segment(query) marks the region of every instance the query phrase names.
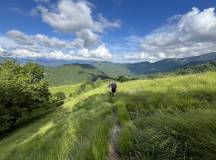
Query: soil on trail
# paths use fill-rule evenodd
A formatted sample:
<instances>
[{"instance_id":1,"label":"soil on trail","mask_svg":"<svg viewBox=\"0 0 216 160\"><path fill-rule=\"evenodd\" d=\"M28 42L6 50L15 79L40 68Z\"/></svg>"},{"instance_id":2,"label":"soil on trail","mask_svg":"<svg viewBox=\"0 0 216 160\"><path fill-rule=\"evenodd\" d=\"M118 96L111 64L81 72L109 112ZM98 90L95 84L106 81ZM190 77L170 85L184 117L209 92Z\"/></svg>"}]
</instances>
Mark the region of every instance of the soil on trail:
<instances>
[{"instance_id":1,"label":"soil on trail","mask_svg":"<svg viewBox=\"0 0 216 160\"><path fill-rule=\"evenodd\" d=\"M118 119L117 111L115 107L112 108L113 125L112 131L111 140L109 148L109 160L117 160L121 159L119 157L119 149L117 144L117 140L120 129L120 123Z\"/></svg>"}]
</instances>

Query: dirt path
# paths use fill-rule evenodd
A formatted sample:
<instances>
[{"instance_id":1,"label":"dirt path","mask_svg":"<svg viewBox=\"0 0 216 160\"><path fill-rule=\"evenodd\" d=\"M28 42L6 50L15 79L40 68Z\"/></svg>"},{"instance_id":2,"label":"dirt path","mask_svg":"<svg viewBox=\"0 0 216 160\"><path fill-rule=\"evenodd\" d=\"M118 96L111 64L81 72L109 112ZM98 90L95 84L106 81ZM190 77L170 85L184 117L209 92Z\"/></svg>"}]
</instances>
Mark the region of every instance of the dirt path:
<instances>
[{"instance_id":1,"label":"dirt path","mask_svg":"<svg viewBox=\"0 0 216 160\"><path fill-rule=\"evenodd\" d=\"M114 124L113 125L112 131L111 140L109 148L109 160L120 160L119 155L119 149L117 143L117 139L120 129L120 123L118 119L117 112L116 108L114 106L112 109L112 115Z\"/></svg>"}]
</instances>

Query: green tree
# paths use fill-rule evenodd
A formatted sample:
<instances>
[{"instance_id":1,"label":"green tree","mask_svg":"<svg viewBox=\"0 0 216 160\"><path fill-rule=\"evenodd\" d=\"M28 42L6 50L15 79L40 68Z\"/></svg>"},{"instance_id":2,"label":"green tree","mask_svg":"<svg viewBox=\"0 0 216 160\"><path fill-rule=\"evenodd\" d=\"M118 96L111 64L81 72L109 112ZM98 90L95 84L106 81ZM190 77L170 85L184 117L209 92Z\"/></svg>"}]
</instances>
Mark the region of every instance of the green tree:
<instances>
[{"instance_id":1,"label":"green tree","mask_svg":"<svg viewBox=\"0 0 216 160\"><path fill-rule=\"evenodd\" d=\"M0 127L0 133L13 127L18 124L28 120L30 118L32 118L47 110L53 105L50 99L50 94L48 88L48 83L44 79L44 75L43 68L35 64L31 63L24 65L19 64L15 61L6 61L0 65Z\"/></svg>"}]
</instances>

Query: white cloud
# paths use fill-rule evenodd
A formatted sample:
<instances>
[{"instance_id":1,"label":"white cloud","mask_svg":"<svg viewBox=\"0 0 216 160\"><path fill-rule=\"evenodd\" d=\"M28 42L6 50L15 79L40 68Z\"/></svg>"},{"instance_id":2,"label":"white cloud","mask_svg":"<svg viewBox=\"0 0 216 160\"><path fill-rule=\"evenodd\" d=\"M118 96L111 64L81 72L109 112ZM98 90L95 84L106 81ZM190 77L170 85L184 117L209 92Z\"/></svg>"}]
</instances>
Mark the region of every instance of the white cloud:
<instances>
[{"instance_id":1,"label":"white cloud","mask_svg":"<svg viewBox=\"0 0 216 160\"><path fill-rule=\"evenodd\" d=\"M61 40L55 37L51 38L50 38L45 35L40 34L32 35L25 35L27 34L20 32L22 31L15 30L12 30L8 31L7 35L10 39L15 41L23 45L25 44L26 45L42 47L49 48L63 49L66 48L72 49L73 48L83 48L84 43L85 42L80 39L76 39L73 41L69 41Z\"/></svg>"},{"instance_id":2,"label":"white cloud","mask_svg":"<svg viewBox=\"0 0 216 160\"><path fill-rule=\"evenodd\" d=\"M5 36L1 36L3 37L0 37L0 44L2 47L3 45L5 49L17 48L15 47L17 47L17 43L13 40Z\"/></svg>"},{"instance_id":3,"label":"white cloud","mask_svg":"<svg viewBox=\"0 0 216 160\"><path fill-rule=\"evenodd\" d=\"M101 45L97 48L93 50L83 49L82 48L79 52L79 56L84 58L97 59L109 60L112 59L112 55L108 49L103 43L102 45Z\"/></svg>"},{"instance_id":4,"label":"white cloud","mask_svg":"<svg viewBox=\"0 0 216 160\"><path fill-rule=\"evenodd\" d=\"M82 59L101 60L110 60L112 57L111 53L109 51L106 47L106 46L102 44L102 45L95 49L90 50L85 48L83 49L78 50L78 54L74 54L74 50L69 53L65 53L62 51L58 50L48 51L44 51L36 52L28 49L22 48L20 48L13 50L10 51L10 56L17 58L45 58L52 59L71 60L78 60ZM1 49L0 52L1 54Z\"/></svg>"},{"instance_id":5,"label":"white cloud","mask_svg":"<svg viewBox=\"0 0 216 160\"><path fill-rule=\"evenodd\" d=\"M95 35L91 35L91 31L90 33L80 33L80 35L72 41L61 40L55 37L51 38L45 35L40 34L32 35L28 35L20 31L16 30L8 31L6 36L0 37L0 51L1 55L14 57L17 58L49 58L53 59L76 60L81 59L104 60L110 60L112 57L112 55L107 47L103 44L99 45L96 49L90 49L85 47L85 43L84 38L87 39L89 38L88 42L91 43L98 41L90 37ZM3 45L5 49L2 48ZM7 52L4 50L7 49Z\"/></svg>"},{"instance_id":6,"label":"white cloud","mask_svg":"<svg viewBox=\"0 0 216 160\"><path fill-rule=\"evenodd\" d=\"M96 58L107 59L111 59L112 57L112 55L108 49L103 43L102 45L100 45L97 49L93 50L93 54Z\"/></svg>"},{"instance_id":7,"label":"white cloud","mask_svg":"<svg viewBox=\"0 0 216 160\"><path fill-rule=\"evenodd\" d=\"M16 49L11 51L11 55L14 57L25 58L37 58L41 56L40 54L26 49Z\"/></svg>"},{"instance_id":8,"label":"white cloud","mask_svg":"<svg viewBox=\"0 0 216 160\"><path fill-rule=\"evenodd\" d=\"M213 8L206 9L202 11L194 7L192 10L184 15L180 15L172 17L173 18L168 19L168 24L164 26L158 28L150 34L144 37L141 43L141 49L140 53L135 53L125 56L125 59L144 60L151 61L155 61L160 60L165 58L184 57L199 55L207 53L216 51L216 20L215 9Z\"/></svg>"},{"instance_id":9,"label":"white cloud","mask_svg":"<svg viewBox=\"0 0 216 160\"><path fill-rule=\"evenodd\" d=\"M92 4L85 0L59 0L56 5L51 4L52 7L45 7L41 5L40 4L37 8L32 10L32 15L38 15L38 12L41 16L43 21L52 27L56 31L67 34L71 34L75 35L78 40L76 40L76 43L79 39L79 42L82 41L83 45L88 48L94 47L100 43L100 37L104 30L104 29L109 28L118 28L121 26L121 22L119 21L120 20L110 21L101 14L100 13L97 19L96 19L92 12L93 6Z\"/></svg>"},{"instance_id":10,"label":"white cloud","mask_svg":"<svg viewBox=\"0 0 216 160\"><path fill-rule=\"evenodd\" d=\"M0 53L4 53L5 52L5 48L4 50L0 45Z\"/></svg>"},{"instance_id":11,"label":"white cloud","mask_svg":"<svg viewBox=\"0 0 216 160\"><path fill-rule=\"evenodd\" d=\"M64 54L62 51L58 51L54 50L56 51L46 52L36 52L26 49L14 49L16 50L12 50L11 53L12 56L18 58L43 58L56 59L71 60L78 59L78 57L68 54Z\"/></svg>"},{"instance_id":12,"label":"white cloud","mask_svg":"<svg viewBox=\"0 0 216 160\"><path fill-rule=\"evenodd\" d=\"M119 21L114 21L112 22L101 16L100 17L98 21L93 19L92 12L92 5L88 2L84 0L80 1L70 0L60 0L57 5L57 8L53 9L50 10L42 6L39 6L38 9L41 13L41 14L43 21L51 26L55 29L61 32L68 33L72 33L86 29L89 29L93 31L91 32L102 32L104 28L111 27L119 27L120 25Z\"/></svg>"},{"instance_id":13,"label":"white cloud","mask_svg":"<svg viewBox=\"0 0 216 160\"><path fill-rule=\"evenodd\" d=\"M102 28L120 28L121 26L121 21L120 20L110 21L101 14L99 16L99 22Z\"/></svg>"},{"instance_id":14,"label":"white cloud","mask_svg":"<svg viewBox=\"0 0 216 160\"><path fill-rule=\"evenodd\" d=\"M84 40L85 46L86 47L93 46L99 43L100 41L100 37L96 34L92 32L92 31L88 29L86 29L76 32L76 36L79 38Z\"/></svg>"},{"instance_id":15,"label":"white cloud","mask_svg":"<svg viewBox=\"0 0 216 160\"><path fill-rule=\"evenodd\" d=\"M25 12L26 15L31 16L41 16L43 21L52 27L56 31L70 35L73 37L71 40L60 39L56 37L49 37L45 35L41 34L29 35L20 31L15 29L8 31L6 35L0 37L0 46L2 46L8 51L8 55L13 57L28 58L43 58L66 59L70 60L75 59L90 59L99 60L106 59L110 60L112 57L112 55L107 47L103 43L101 40L101 36L106 28L118 28L121 26L121 22L119 20L111 21L106 18L101 14L93 14L93 5L86 0L58 0L55 5L49 0L34 0L38 5L37 7L32 9L31 12ZM12 11L19 13L24 13L21 9L17 8L11 8ZM2 47L0 50L2 53Z\"/></svg>"}]
</instances>

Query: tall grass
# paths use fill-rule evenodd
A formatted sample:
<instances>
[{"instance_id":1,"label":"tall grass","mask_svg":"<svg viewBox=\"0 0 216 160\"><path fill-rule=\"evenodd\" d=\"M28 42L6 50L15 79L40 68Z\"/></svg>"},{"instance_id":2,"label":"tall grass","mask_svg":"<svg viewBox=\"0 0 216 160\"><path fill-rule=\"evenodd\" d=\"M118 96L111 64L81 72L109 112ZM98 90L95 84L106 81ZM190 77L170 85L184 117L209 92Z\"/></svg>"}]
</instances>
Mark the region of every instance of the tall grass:
<instances>
[{"instance_id":1,"label":"tall grass","mask_svg":"<svg viewBox=\"0 0 216 160\"><path fill-rule=\"evenodd\" d=\"M7 135L4 139L0 140L0 160L43 160L41 159L50 160L84 160L82 159L100 160L107 159L110 130L112 125L111 112L111 106L107 98L108 96L101 94L106 92L104 85L103 87L92 90L74 98L68 98L63 107L59 108L54 112L43 117Z\"/></svg>"},{"instance_id":2,"label":"tall grass","mask_svg":"<svg viewBox=\"0 0 216 160\"><path fill-rule=\"evenodd\" d=\"M216 159L216 151L213 149L216 148L216 79L216 73L206 73L202 74L164 78L152 80L128 82L122 86L123 90L115 99L118 108L119 115L127 115L125 110L122 110L122 106L125 106L130 118L126 121L122 119L122 130L119 137L119 143L122 159L168 160L178 159L187 160L211 160Z\"/></svg>"},{"instance_id":3,"label":"tall grass","mask_svg":"<svg viewBox=\"0 0 216 160\"><path fill-rule=\"evenodd\" d=\"M117 108L119 119L121 123L121 130L118 139L120 154L122 160L178 160L216 160L216 109L216 73L210 72L201 74L182 76L175 76L150 80L140 80L123 83L118 86L118 92L116 96L112 98L107 94L106 88L107 84L100 84L100 87L83 93L74 97L68 97L63 107L58 108L56 111L46 115L19 129L7 135L4 139L0 140L0 160L39 160L43 159L48 160L104 160L108 159L108 148L110 139L110 135L113 121L111 113L111 109L114 104ZM77 87L66 90L67 87L60 87L53 90L53 92L58 91L72 92Z\"/></svg>"}]
</instances>

